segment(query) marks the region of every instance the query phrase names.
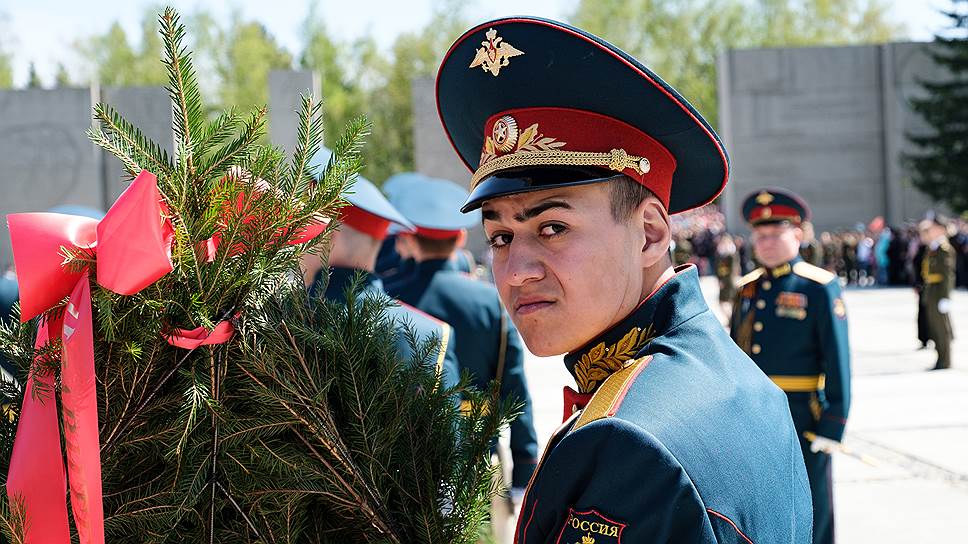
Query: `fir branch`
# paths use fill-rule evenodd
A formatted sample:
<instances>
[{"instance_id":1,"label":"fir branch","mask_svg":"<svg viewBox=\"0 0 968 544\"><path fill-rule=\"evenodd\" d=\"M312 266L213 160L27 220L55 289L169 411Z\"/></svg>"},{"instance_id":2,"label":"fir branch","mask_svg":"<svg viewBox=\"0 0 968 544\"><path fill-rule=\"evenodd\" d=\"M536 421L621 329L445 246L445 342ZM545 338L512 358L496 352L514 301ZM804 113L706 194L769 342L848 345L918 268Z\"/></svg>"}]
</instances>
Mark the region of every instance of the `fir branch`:
<instances>
[{"instance_id":1,"label":"fir branch","mask_svg":"<svg viewBox=\"0 0 968 544\"><path fill-rule=\"evenodd\" d=\"M120 158L129 175L135 176L143 169L147 169L161 178L171 174L174 167L165 150L145 136L142 131L130 123L110 105L96 104L94 108L94 118L101 124L104 132L93 127L88 133L93 142Z\"/></svg>"},{"instance_id":2,"label":"fir branch","mask_svg":"<svg viewBox=\"0 0 968 544\"><path fill-rule=\"evenodd\" d=\"M228 171L229 167L239 164L244 158L244 152L250 148L257 141L263 130L265 121L266 108L262 107L251 115L242 125L242 129L237 137L214 152L211 157L200 166L200 178L205 179L217 172Z\"/></svg>"},{"instance_id":3,"label":"fir branch","mask_svg":"<svg viewBox=\"0 0 968 544\"><path fill-rule=\"evenodd\" d=\"M285 190L288 195L293 196L304 194L314 179L313 173L309 169L309 162L318 152L322 144L323 134L323 120L320 102L315 102L311 96L302 96L297 133L297 142L285 181Z\"/></svg>"},{"instance_id":4,"label":"fir branch","mask_svg":"<svg viewBox=\"0 0 968 544\"><path fill-rule=\"evenodd\" d=\"M121 162L123 167L129 178L133 179L141 170L141 168L136 160L131 157L120 138L114 137L110 137L98 128L92 127L87 132L88 137L93 143L117 157Z\"/></svg>"},{"instance_id":5,"label":"fir branch","mask_svg":"<svg viewBox=\"0 0 968 544\"><path fill-rule=\"evenodd\" d=\"M185 153L184 159L190 173L194 173L194 159L195 145L202 135L201 127L204 121L204 110L191 58L184 45L185 27L181 24L179 14L169 6L159 18L160 30L164 46L164 57L162 62L166 66L169 76L169 92L173 106L173 129L176 139L176 147Z\"/></svg>"}]
</instances>

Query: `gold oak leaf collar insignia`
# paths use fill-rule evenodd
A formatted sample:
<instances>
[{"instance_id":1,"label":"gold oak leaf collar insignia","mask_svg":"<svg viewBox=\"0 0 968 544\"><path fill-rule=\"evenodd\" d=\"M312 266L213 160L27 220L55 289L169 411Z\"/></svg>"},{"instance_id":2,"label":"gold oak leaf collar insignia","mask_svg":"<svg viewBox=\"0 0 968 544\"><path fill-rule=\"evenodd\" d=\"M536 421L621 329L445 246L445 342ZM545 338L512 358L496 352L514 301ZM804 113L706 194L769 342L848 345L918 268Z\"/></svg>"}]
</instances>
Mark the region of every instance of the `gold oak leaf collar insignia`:
<instances>
[{"instance_id":1,"label":"gold oak leaf collar insignia","mask_svg":"<svg viewBox=\"0 0 968 544\"><path fill-rule=\"evenodd\" d=\"M490 73L497 78L502 68L509 65L509 58L526 54L505 41L497 35L497 31L492 28L487 31L485 35L487 39L481 42L482 47L478 48L474 58L469 66L471 68L475 68L479 66L486 72Z\"/></svg>"},{"instance_id":2,"label":"gold oak leaf collar insignia","mask_svg":"<svg viewBox=\"0 0 968 544\"><path fill-rule=\"evenodd\" d=\"M640 327L633 328L616 343L608 346L603 342L596 345L581 355L574 367L575 379L581 393L591 393L606 379L613 373L622 369L629 361L633 360L638 352L654 337L652 324L644 328Z\"/></svg>"}]
</instances>

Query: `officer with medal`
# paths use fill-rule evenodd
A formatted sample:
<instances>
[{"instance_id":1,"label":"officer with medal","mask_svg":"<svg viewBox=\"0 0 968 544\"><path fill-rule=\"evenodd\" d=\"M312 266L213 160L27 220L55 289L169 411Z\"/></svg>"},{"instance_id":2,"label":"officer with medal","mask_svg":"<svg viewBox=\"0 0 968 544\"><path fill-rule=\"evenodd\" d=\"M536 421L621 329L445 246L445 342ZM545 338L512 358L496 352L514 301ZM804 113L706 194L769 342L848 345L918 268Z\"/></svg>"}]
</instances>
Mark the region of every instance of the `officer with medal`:
<instances>
[{"instance_id":1,"label":"officer with medal","mask_svg":"<svg viewBox=\"0 0 968 544\"><path fill-rule=\"evenodd\" d=\"M363 278L360 296L386 296L382 282L373 272L377 254L391 222L405 229L413 228L370 181L358 176L344 197L349 204L341 209L340 226L331 234L327 270L318 255L307 254L302 258L301 267L311 296L319 296L320 292L328 301L345 302L345 293L359 277ZM435 337L440 344L435 363L444 387L455 386L459 380L459 371L452 330L449 324L396 300L386 311L399 326L400 332L395 340L401 357L407 361L413 354L403 327L409 327L421 342ZM324 147L312 160L317 166L325 167L332 152Z\"/></svg>"},{"instance_id":2,"label":"officer with medal","mask_svg":"<svg viewBox=\"0 0 968 544\"><path fill-rule=\"evenodd\" d=\"M533 423L532 406L524 369L524 352L519 334L503 309L497 293L491 284L475 280L458 268L458 260L454 258L467 229L480 222L479 213L462 214L459 209L469 195L465 189L450 181L421 176L410 183L405 191L393 194L394 205L415 227L413 232L398 234L398 244L402 243L416 260L415 270L405 281L394 284L390 293L404 302L453 325L454 342L461 371L469 372L476 387L485 391L492 380L501 381L501 398L512 397L524 403L522 413L510 424L511 474L511 499L519 501L534 470L538 454L537 438Z\"/></svg>"},{"instance_id":3,"label":"officer with medal","mask_svg":"<svg viewBox=\"0 0 968 544\"><path fill-rule=\"evenodd\" d=\"M814 543L833 543L834 533L830 454L838 449L843 435L850 404L850 362L846 311L838 278L834 273L805 262L799 255L803 233L799 226L810 217L809 209L802 199L790 192L769 188L753 192L743 202L742 213L752 228L751 240L757 260L763 266L742 277L731 320L731 334L738 344L787 395L793 420L799 435L811 488L814 510Z\"/></svg>"},{"instance_id":4,"label":"officer with medal","mask_svg":"<svg viewBox=\"0 0 968 544\"><path fill-rule=\"evenodd\" d=\"M809 543L812 523L808 481L786 397L731 340L703 299L696 266L673 267L669 254L671 232L669 215L706 205L721 192L728 178L728 160L722 143L702 116L676 91L637 60L599 38L563 23L528 16L489 21L464 33L445 56L437 78L437 100L443 128L471 173L472 191L462 211L481 209L484 229L492 248L493 276L502 300L530 351L541 357L561 354L579 389L565 391L564 424L551 438L525 495L516 532L517 544L596 544L668 542L711 543L738 542Z\"/></svg>"}]
</instances>

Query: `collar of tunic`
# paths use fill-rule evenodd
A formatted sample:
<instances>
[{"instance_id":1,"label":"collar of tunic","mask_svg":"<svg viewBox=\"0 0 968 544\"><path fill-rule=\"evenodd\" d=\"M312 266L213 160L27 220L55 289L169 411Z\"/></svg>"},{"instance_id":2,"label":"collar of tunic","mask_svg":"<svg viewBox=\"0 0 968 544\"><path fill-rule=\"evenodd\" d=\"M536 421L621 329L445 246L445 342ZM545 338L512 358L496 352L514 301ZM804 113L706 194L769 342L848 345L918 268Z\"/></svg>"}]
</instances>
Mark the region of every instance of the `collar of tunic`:
<instances>
[{"instance_id":1,"label":"collar of tunic","mask_svg":"<svg viewBox=\"0 0 968 544\"><path fill-rule=\"evenodd\" d=\"M592 393L613 373L622 369L633 360L646 355L650 341L657 337L669 334L682 323L708 309L700 289L698 273L694 265L685 265L676 268L676 274L639 304L627 317L603 332L579 349L565 355L564 361L567 368L576 380L580 393Z\"/></svg>"}]
</instances>

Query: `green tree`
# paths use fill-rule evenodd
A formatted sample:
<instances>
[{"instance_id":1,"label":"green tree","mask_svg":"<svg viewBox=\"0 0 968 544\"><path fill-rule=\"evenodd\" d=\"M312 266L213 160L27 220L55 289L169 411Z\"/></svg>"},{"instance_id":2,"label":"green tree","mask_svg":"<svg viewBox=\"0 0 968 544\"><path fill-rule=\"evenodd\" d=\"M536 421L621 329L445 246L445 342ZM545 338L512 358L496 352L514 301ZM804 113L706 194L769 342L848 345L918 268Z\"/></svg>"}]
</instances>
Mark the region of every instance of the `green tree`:
<instances>
[{"instance_id":1,"label":"green tree","mask_svg":"<svg viewBox=\"0 0 968 544\"><path fill-rule=\"evenodd\" d=\"M927 95L923 98L912 100L912 108L922 116L930 128L927 134L908 135L909 139L919 148L919 153L906 156L905 160L914 186L936 200L947 204L955 213L962 214L968 212L968 107L968 0L953 0L951 9L943 13L951 20L952 27L946 32L935 37L930 54L934 62L946 69L948 73L944 80L920 83Z\"/></svg>"},{"instance_id":2,"label":"green tree","mask_svg":"<svg viewBox=\"0 0 968 544\"><path fill-rule=\"evenodd\" d=\"M602 37L638 58L681 92L716 127L718 123L716 84L717 59L720 52L730 48L773 46L823 45L885 41L897 37L903 29L887 20L885 2L877 0L760 0L753 2L741 0L581 0L569 19L573 24Z\"/></svg>"},{"instance_id":3,"label":"green tree","mask_svg":"<svg viewBox=\"0 0 968 544\"><path fill-rule=\"evenodd\" d=\"M4 42L3 36L9 36L7 29L9 25L5 14L0 11L0 89L9 88L13 86L13 55L7 50L7 46Z\"/></svg>"},{"instance_id":4,"label":"green tree","mask_svg":"<svg viewBox=\"0 0 968 544\"><path fill-rule=\"evenodd\" d=\"M382 182L390 175L415 168L413 98L412 83L415 78L435 76L443 56L451 45L470 25L464 14L464 5L453 0L437 3L430 20L424 28L414 33L404 33L395 40L388 60L384 66L384 78L381 85L369 92L366 115L372 120L375 133L380 135L379 139L374 139L374 145L367 149L368 163L367 173Z\"/></svg>"},{"instance_id":5,"label":"green tree","mask_svg":"<svg viewBox=\"0 0 968 544\"><path fill-rule=\"evenodd\" d=\"M0 89L5 89L13 87L13 78L12 55L10 54L0 47Z\"/></svg>"},{"instance_id":6,"label":"green tree","mask_svg":"<svg viewBox=\"0 0 968 544\"><path fill-rule=\"evenodd\" d=\"M61 88L62 87L68 87L72 85L71 77L63 63L58 63L57 68L55 75L55 87Z\"/></svg>"},{"instance_id":7,"label":"green tree","mask_svg":"<svg viewBox=\"0 0 968 544\"><path fill-rule=\"evenodd\" d=\"M300 61L302 67L316 70L321 74L324 100L327 106L327 130L338 126L355 116L365 114L372 121L374 132L379 135L367 144L364 175L379 184L392 174L415 169L413 133L412 82L415 78L435 75L440 62L450 45L469 25L465 12L467 5L456 0L436 2L431 18L421 30L402 34L396 38L388 54L381 53L372 37L367 36L350 43L341 43L333 39L319 17L314 3L305 22L306 46Z\"/></svg>"},{"instance_id":8,"label":"green tree","mask_svg":"<svg viewBox=\"0 0 968 544\"><path fill-rule=\"evenodd\" d=\"M162 54L162 43L156 31L156 9L149 9L143 14L141 25L141 40L138 47L133 46L123 26L118 22L113 23L105 33L78 40L75 45L77 50L90 71L90 77L102 85L135 86L164 85L168 80L163 66L156 61Z\"/></svg>"},{"instance_id":9,"label":"green tree","mask_svg":"<svg viewBox=\"0 0 968 544\"><path fill-rule=\"evenodd\" d=\"M28 70L28 75L27 88L41 88L42 84L39 76L36 70L35 62L30 62Z\"/></svg>"},{"instance_id":10,"label":"green tree","mask_svg":"<svg viewBox=\"0 0 968 544\"><path fill-rule=\"evenodd\" d=\"M13 81L12 61L11 56L0 49L0 89L6 89L12 87Z\"/></svg>"},{"instance_id":11,"label":"green tree","mask_svg":"<svg viewBox=\"0 0 968 544\"><path fill-rule=\"evenodd\" d=\"M307 17L303 23L303 39L305 43L299 62L300 68L313 70L321 76L321 91L326 107L326 115L324 119L325 134L337 134L339 129L349 120L363 114L365 110L366 92L362 85L364 81L362 75L369 67L362 63L361 49L370 50L370 44L363 40L348 44L340 43L331 36L325 23L319 14L318 2L311 2ZM372 64L374 59L367 57Z\"/></svg>"},{"instance_id":12,"label":"green tree","mask_svg":"<svg viewBox=\"0 0 968 544\"><path fill-rule=\"evenodd\" d=\"M261 23L242 20L240 13L234 13L226 26L220 25L212 18L200 13L196 20L205 37L198 44L199 52L210 57L217 79L220 108L236 107L248 109L266 104L268 100L268 75L272 69L287 69L292 67L292 56L275 39Z\"/></svg>"}]
</instances>

